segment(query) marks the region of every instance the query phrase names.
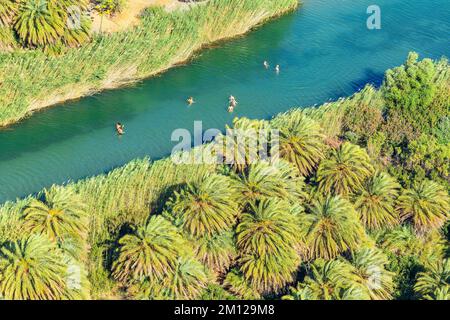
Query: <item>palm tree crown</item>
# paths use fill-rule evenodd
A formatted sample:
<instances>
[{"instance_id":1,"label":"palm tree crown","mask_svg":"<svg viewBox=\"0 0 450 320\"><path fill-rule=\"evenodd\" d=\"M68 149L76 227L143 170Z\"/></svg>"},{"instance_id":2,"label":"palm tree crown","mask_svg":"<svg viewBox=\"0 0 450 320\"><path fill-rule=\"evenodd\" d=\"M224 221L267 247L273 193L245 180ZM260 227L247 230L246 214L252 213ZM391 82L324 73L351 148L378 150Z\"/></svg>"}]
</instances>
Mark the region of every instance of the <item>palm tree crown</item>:
<instances>
[{"instance_id":1,"label":"palm tree crown","mask_svg":"<svg viewBox=\"0 0 450 320\"><path fill-rule=\"evenodd\" d=\"M448 219L450 208L450 202L448 194L442 186L430 180L425 180L415 185L412 189L405 190L398 200L398 208L400 211L401 218L404 220L410 220L416 231L422 233L428 230L441 228Z\"/></svg>"},{"instance_id":2,"label":"palm tree crown","mask_svg":"<svg viewBox=\"0 0 450 320\"><path fill-rule=\"evenodd\" d=\"M363 181L372 174L373 170L369 157L365 150L356 145L346 142L340 146L337 150L334 150L329 158L325 159L320 163L317 175L317 180L319 184L319 190L327 194L337 194L345 196L349 195L362 188Z\"/></svg>"},{"instance_id":3,"label":"palm tree crown","mask_svg":"<svg viewBox=\"0 0 450 320\"><path fill-rule=\"evenodd\" d=\"M364 184L363 188L357 195L355 201L355 208L359 214L361 220L365 226L369 229L391 228L399 224L399 216L394 203L398 195L399 185L394 179L385 173L377 173Z\"/></svg>"},{"instance_id":4,"label":"palm tree crown","mask_svg":"<svg viewBox=\"0 0 450 320\"><path fill-rule=\"evenodd\" d=\"M323 199L314 200L309 210L311 212L305 216L302 225L307 235L307 244L309 248L309 255L313 258L317 258L332 259L344 251L356 249L364 238L365 234L364 229L358 218L353 206L345 199L338 196L336 197L330 197Z\"/></svg>"}]
</instances>

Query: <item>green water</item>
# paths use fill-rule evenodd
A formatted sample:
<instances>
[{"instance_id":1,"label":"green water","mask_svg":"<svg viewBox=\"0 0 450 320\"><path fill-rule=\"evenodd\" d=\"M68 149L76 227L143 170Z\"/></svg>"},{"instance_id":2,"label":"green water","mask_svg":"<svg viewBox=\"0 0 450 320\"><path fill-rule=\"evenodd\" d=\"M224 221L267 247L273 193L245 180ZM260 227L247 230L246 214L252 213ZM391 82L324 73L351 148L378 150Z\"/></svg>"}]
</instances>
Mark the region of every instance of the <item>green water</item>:
<instances>
[{"instance_id":1,"label":"green water","mask_svg":"<svg viewBox=\"0 0 450 320\"><path fill-rule=\"evenodd\" d=\"M247 36L221 45L204 53L187 66L174 69L159 77L147 80L133 87L106 92L41 112L15 126L0 132L0 202L36 192L54 183L62 183L109 171L137 157L150 156L153 160L168 155L177 142L171 141L171 132L177 128L193 129L195 119L203 121L203 129L214 128L222 129L236 116L267 118L295 106L308 106L354 93L368 82L379 84L386 69L401 64L412 49L424 56L435 58L449 56L450 0L376 0L382 11L382 30L368 30L366 26L366 9L374 1L358 0L304 0L304 7L297 12L270 23ZM227 113L227 98L232 93L240 102L234 114ZM126 135L118 139L113 126L118 120L126 125ZM261 64L265 60L281 66L281 73L277 75L273 70L265 70ZM189 109L184 102L188 96L194 96L198 102Z\"/></svg>"}]
</instances>

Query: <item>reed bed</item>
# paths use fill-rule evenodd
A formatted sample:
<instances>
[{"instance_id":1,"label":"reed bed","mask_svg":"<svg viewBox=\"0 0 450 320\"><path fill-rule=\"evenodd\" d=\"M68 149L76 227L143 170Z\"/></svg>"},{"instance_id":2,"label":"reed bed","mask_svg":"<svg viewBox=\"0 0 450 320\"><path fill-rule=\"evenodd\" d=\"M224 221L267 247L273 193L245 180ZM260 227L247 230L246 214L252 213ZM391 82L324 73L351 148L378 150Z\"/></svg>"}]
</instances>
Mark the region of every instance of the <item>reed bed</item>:
<instances>
[{"instance_id":1,"label":"reed bed","mask_svg":"<svg viewBox=\"0 0 450 320\"><path fill-rule=\"evenodd\" d=\"M105 89L114 88L158 73L187 60L198 50L215 41L236 36L246 32L256 25L297 7L299 0L212 0L204 5L194 6L188 11L167 12L160 8L148 8L142 15L142 23L131 30L94 37L91 42L77 49L71 49L57 57L49 56L39 51L24 50L0 54L0 126L15 122L36 110L71 99L78 98Z\"/></svg>"}]
</instances>

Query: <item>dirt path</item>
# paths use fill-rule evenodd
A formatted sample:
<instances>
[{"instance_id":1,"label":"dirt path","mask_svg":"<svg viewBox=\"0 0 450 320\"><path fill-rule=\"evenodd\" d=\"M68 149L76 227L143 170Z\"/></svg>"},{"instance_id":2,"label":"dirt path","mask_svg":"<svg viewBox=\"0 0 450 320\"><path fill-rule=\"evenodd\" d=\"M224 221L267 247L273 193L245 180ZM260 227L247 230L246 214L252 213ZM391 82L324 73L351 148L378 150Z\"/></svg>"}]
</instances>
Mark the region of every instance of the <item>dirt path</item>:
<instances>
[{"instance_id":1,"label":"dirt path","mask_svg":"<svg viewBox=\"0 0 450 320\"><path fill-rule=\"evenodd\" d=\"M93 19L92 30L96 33L103 32L110 33L125 30L138 24L139 24L139 14L146 8L152 6L165 6L169 10L173 10L187 4L180 2L177 0L128 0L125 9L120 13L113 17L104 16L103 18L97 14L93 14Z\"/></svg>"}]
</instances>

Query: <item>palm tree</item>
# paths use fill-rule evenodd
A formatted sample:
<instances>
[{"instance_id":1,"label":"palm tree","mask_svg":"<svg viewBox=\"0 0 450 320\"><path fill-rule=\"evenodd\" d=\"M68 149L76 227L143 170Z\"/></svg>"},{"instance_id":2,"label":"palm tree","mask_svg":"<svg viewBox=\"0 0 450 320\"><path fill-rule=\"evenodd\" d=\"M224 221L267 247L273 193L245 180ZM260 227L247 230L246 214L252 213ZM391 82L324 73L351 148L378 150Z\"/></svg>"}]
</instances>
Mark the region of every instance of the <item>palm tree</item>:
<instances>
[{"instance_id":1,"label":"palm tree","mask_svg":"<svg viewBox=\"0 0 450 320\"><path fill-rule=\"evenodd\" d=\"M252 300L261 299L261 295L253 288L250 285L243 275L240 271L236 269L232 269L226 276L223 283L224 287L235 295L245 300Z\"/></svg>"},{"instance_id":2,"label":"palm tree","mask_svg":"<svg viewBox=\"0 0 450 320\"><path fill-rule=\"evenodd\" d=\"M300 241L296 217L292 207L286 201L270 200L265 200L256 204L252 204L247 212L242 215L240 224L236 227L237 239L237 245L240 252L249 253L256 253L261 255L268 254L276 254L283 251L288 252L292 250Z\"/></svg>"},{"instance_id":3,"label":"palm tree","mask_svg":"<svg viewBox=\"0 0 450 320\"><path fill-rule=\"evenodd\" d=\"M223 273L232 263L236 256L236 250L233 239L233 234L229 232L218 234L219 235L201 237L201 238L192 240L196 256L199 260L201 262L217 274Z\"/></svg>"},{"instance_id":4,"label":"palm tree","mask_svg":"<svg viewBox=\"0 0 450 320\"><path fill-rule=\"evenodd\" d=\"M271 139L268 123L267 121L259 120L250 120L246 118L236 118L233 122L233 129L227 126L226 135L219 135L214 142L215 154L216 156L220 157L237 172L242 172L249 165L265 158L269 156L267 149Z\"/></svg>"},{"instance_id":5,"label":"palm tree","mask_svg":"<svg viewBox=\"0 0 450 320\"><path fill-rule=\"evenodd\" d=\"M450 259L445 259L429 266L425 272L418 273L417 277L417 281L414 288L416 292L420 294L423 298L428 299L437 299L443 296L446 296L450 290Z\"/></svg>"},{"instance_id":6,"label":"palm tree","mask_svg":"<svg viewBox=\"0 0 450 320\"><path fill-rule=\"evenodd\" d=\"M70 16L70 8L79 8L83 13L87 6L87 0L29 0L20 2L14 24L14 28L24 44L34 47L45 47L54 45L61 40L67 44L78 44L88 39L89 25L86 19L82 19L81 23L75 27L69 26Z\"/></svg>"},{"instance_id":7,"label":"palm tree","mask_svg":"<svg viewBox=\"0 0 450 320\"><path fill-rule=\"evenodd\" d=\"M309 209L310 213L304 216L303 227L305 228L307 244L309 248L309 253L310 257L315 258L333 259L339 254L346 251L356 249L364 238L365 234L364 229L353 207L346 199L336 196L323 199L314 200Z\"/></svg>"},{"instance_id":8,"label":"palm tree","mask_svg":"<svg viewBox=\"0 0 450 320\"><path fill-rule=\"evenodd\" d=\"M141 281L145 278L149 278L151 283L154 283L165 277L166 274L174 271L179 257L187 251L185 242L177 229L161 216L152 216L146 226L138 228L135 233L123 236L119 241L120 246L119 257L114 263L113 268L113 277L121 282L131 283L135 281Z\"/></svg>"},{"instance_id":9,"label":"palm tree","mask_svg":"<svg viewBox=\"0 0 450 320\"><path fill-rule=\"evenodd\" d=\"M326 261L322 259L317 259L310 265L310 269L302 283L298 283L296 288L291 288L291 294L282 298L289 300L368 300L370 298L362 288L353 272L353 268L348 262L340 260L334 260Z\"/></svg>"},{"instance_id":10,"label":"palm tree","mask_svg":"<svg viewBox=\"0 0 450 320\"><path fill-rule=\"evenodd\" d=\"M392 299L392 294L394 290L394 286L393 279L394 273L387 271L385 267L389 264L388 258L382 251L375 248L364 248L355 252L352 257L351 262L354 267L353 273L357 276L357 280L362 286L368 295L374 300L388 300Z\"/></svg>"},{"instance_id":11,"label":"palm tree","mask_svg":"<svg viewBox=\"0 0 450 320\"><path fill-rule=\"evenodd\" d=\"M68 277L68 266L65 262L67 261L62 253L55 245L42 235L34 235L18 241L4 244L0 249L0 295L4 298L14 300L28 300L78 299L82 297L77 290L71 290L67 283Z\"/></svg>"},{"instance_id":12,"label":"palm tree","mask_svg":"<svg viewBox=\"0 0 450 320\"><path fill-rule=\"evenodd\" d=\"M249 166L242 174L235 176L236 184L236 189L238 197L237 201L242 205L265 199L276 198L295 202L304 196L302 189L304 188L304 179L298 175L297 169L287 162L280 160L272 164L262 161Z\"/></svg>"},{"instance_id":13,"label":"palm tree","mask_svg":"<svg viewBox=\"0 0 450 320\"><path fill-rule=\"evenodd\" d=\"M297 218L295 213L289 203L283 201L265 200L255 205L251 205L251 209L249 213L244 213L241 218L241 222L237 227L237 245L242 257L239 259L240 269L244 277L251 287L261 294L276 292L287 283L293 280L294 274L300 262L300 258L296 251L300 245L300 231L297 225Z\"/></svg>"},{"instance_id":14,"label":"palm tree","mask_svg":"<svg viewBox=\"0 0 450 320\"><path fill-rule=\"evenodd\" d=\"M187 234L194 237L209 236L227 231L235 225L238 212L236 201L234 199L234 191L230 179L224 176L218 175L214 175L206 178L202 181L198 183L189 184L180 192L175 192L175 194L168 202L168 210L166 214L176 225L181 227Z\"/></svg>"},{"instance_id":15,"label":"palm tree","mask_svg":"<svg viewBox=\"0 0 450 320\"><path fill-rule=\"evenodd\" d=\"M307 176L312 173L317 165L324 156L325 145L324 140L324 136L320 127L316 122L308 118L301 113L297 112L293 112L275 118L271 123L272 128L279 130L279 153L281 157L294 164L298 169L301 175Z\"/></svg>"},{"instance_id":16,"label":"palm tree","mask_svg":"<svg viewBox=\"0 0 450 320\"><path fill-rule=\"evenodd\" d=\"M337 194L345 196L349 195L362 188L363 181L372 174L373 170L369 157L365 150L356 145L346 142L340 146L337 150L334 150L329 158L325 159L320 163L317 175L317 181L319 184L319 190L326 194Z\"/></svg>"},{"instance_id":17,"label":"palm tree","mask_svg":"<svg viewBox=\"0 0 450 320\"><path fill-rule=\"evenodd\" d=\"M178 259L173 272L169 273L162 283L162 296L167 299L178 300L197 299L206 287L208 278L203 265L193 258L186 257L182 257Z\"/></svg>"},{"instance_id":18,"label":"palm tree","mask_svg":"<svg viewBox=\"0 0 450 320\"><path fill-rule=\"evenodd\" d=\"M30 233L36 233L45 234L51 241L62 242L73 240L83 242L87 234L88 222L84 204L81 199L72 189L53 186L49 189L45 189L41 195L43 200L32 199L24 211L24 230Z\"/></svg>"},{"instance_id":19,"label":"palm tree","mask_svg":"<svg viewBox=\"0 0 450 320\"><path fill-rule=\"evenodd\" d=\"M398 195L398 191L400 187L396 180L385 173L375 173L364 185L362 190L357 195L355 201L355 208L359 214L361 220L365 227L371 230L385 228L391 228L399 224L399 216L397 211L396 211L394 202Z\"/></svg>"},{"instance_id":20,"label":"palm tree","mask_svg":"<svg viewBox=\"0 0 450 320\"><path fill-rule=\"evenodd\" d=\"M64 14L60 8L48 5L51 3L49 1L35 0L30 0L28 1L21 1L19 5L18 14L14 26L21 40L26 44L30 46L46 46L54 43L64 34L64 22L62 18Z\"/></svg>"},{"instance_id":21,"label":"palm tree","mask_svg":"<svg viewBox=\"0 0 450 320\"><path fill-rule=\"evenodd\" d=\"M9 26L12 21L12 20L17 12L17 2L13 0L0 0L0 27L4 27Z\"/></svg>"},{"instance_id":22,"label":"palm tree","mask_svg":"<svg viewBox=\"0 0 450 320\"><path fill-rule=\"evenodd\" d=\"M406 190L401 195L398 200L398 208L400 211L400 215L403 220L407 220L411 222L417 232L422 233L431 230L436 230L441 228L447 220L449 216L450 206L450 202L448 194L444 188L435 182L429 180L425 180L415 184L412 189Z\"/></svg>"}]
</instances>

